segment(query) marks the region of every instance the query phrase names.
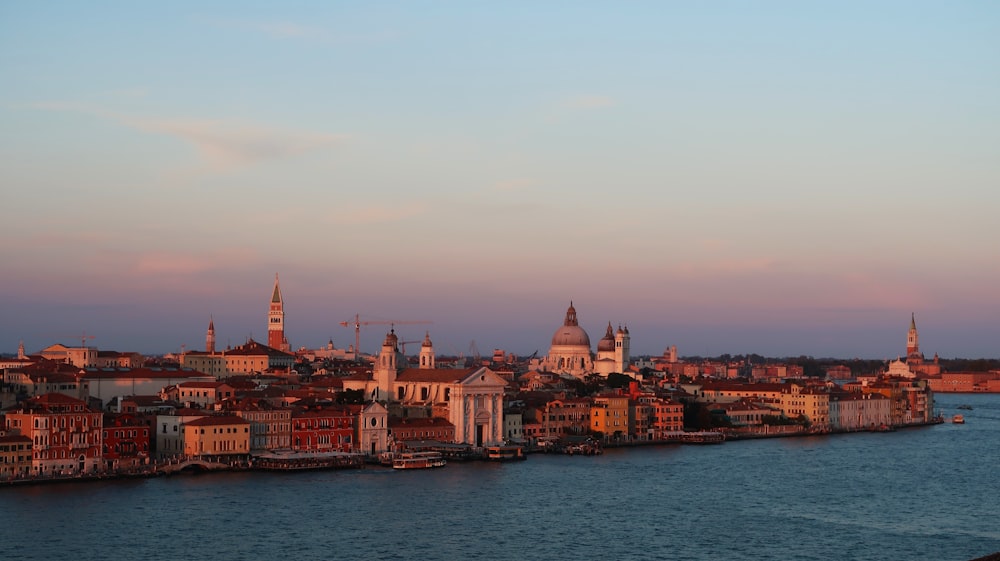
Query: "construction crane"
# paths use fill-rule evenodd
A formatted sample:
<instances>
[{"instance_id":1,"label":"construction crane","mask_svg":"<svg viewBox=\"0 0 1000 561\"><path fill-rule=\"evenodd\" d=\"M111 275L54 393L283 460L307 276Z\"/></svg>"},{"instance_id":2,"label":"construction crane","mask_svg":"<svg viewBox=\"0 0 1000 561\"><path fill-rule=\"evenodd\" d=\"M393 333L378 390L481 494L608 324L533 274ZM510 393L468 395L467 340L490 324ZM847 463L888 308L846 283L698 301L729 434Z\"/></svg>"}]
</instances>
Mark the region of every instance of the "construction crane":
<instances>
[{"instance_id":1,"label":"construction crane","mask_svg":"<svg viewBox=\"0 0 1000 561\"><path fill-rule=\"evenodd\" d=\"M404 356L406 356L406 345L408 344L421 343L424 341L422 340L416 340L412 341L400 341L398 342L401 348L401 351Z\"/></svg>"},{"instance_id":2,"label":"construction crane","mask_svg":"<svg viewBox=\"0 0 1000 561\"><path fill-rule=\"evenodd\" d=\"M81 334L67 335L63 334L59 335L51 335L49 336L60 338L77 338L81 339L81 347L87 348L87 340L96 338L92 335L88 335L84 332Z\"/></svg>"},{"instance_id":3,"label":"construction crane","mask_svg":"<svg viewBox=\"0 0 1000 561\"><path fill-rule=\"evenodd\" d=\"M402 325L430 324L433 322L420 320L412 320L408 321L404 320L367 321L360 320L360 315L356 314L353 320L339 322L340 325L346 327L354 327L355 333L355 344L354 349L355 357L360 357L360 330L362 326L377 325L391 325L389 326Z\"/></svg>"}]
</instances>

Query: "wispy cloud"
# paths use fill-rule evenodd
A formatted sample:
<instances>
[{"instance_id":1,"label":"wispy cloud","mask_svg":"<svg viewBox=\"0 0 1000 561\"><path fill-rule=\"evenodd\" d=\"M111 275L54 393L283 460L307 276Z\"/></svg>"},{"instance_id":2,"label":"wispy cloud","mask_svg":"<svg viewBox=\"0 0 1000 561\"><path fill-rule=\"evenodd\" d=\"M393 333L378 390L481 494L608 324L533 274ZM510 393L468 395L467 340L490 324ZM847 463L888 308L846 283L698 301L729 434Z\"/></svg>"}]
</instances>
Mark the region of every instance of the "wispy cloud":
<instances>
[{"instance_id":1,"label":"wispy cloud","mask_svg":"<svg viewBox=\"0 0 1000 561\"><path fill-rule=\"evenodd\" d=\"M210 168L218 171L299 155L317 148L343 142L347 136L278 129L255 125L214 120L182 119L125 119L122 123L144 131L168 135L192 144L197 150L200 157Z\"/></svg>"},{"instance_id":2,"label":"wispy cloud","mask_svg":"<svg viewBox=\"0 0 1000 561\"><path fill-rule=\"evenodd\" d=\"M196 150L202 165L210 171L224 171L268 161L297 156L315 149L340 143L346 140L348 136L297 130L218 119L172 118L127 115L82 103L54 101L44 101L28 104L32 108L51 111L68 111L87 114L115 121L122 125L148 133L167 135L192 145Z\"/></svg>"},{"instance_id":3,"label":"wispy cloud","mask_svg":"<svg viewBox=\"0 0 1000 561\"><path fill-rule=\"evenodd\" d=\"M752 275L770 272L774 271L777 263L774 259L765 257L755 258L710 259L698 262L684 262L677 265L676 270L685 277L713 277L735 275Z\"/></svg>"},{"instance_id":4,"label":"wispy cloud","mask_svg":"<svg viewBox=\"0 0 1000 561\"><path fill-rule=\"evenodd\" d=\"M225 251L219 252L197 253L165 251L155 251L138 253L116 254L112 258L120 263L123 261L128 264L125 269L126 274L133 277L192 276L212 271L226 271L257 264L260 258L252 249L230 248Z\"/></svg>"},{"instance_id":5,"label":"wispy cloud","mask_svg":"<svg viewBox=\"0 0 1000 561\"><path fill-rule=\"evenodd\" d=\"M411 203L407 205L354 207L340 207L332 218L333 222L346 225L358 225L397 222L427 213L427 205L423 203Z\"/></svg>"}]
</instances>

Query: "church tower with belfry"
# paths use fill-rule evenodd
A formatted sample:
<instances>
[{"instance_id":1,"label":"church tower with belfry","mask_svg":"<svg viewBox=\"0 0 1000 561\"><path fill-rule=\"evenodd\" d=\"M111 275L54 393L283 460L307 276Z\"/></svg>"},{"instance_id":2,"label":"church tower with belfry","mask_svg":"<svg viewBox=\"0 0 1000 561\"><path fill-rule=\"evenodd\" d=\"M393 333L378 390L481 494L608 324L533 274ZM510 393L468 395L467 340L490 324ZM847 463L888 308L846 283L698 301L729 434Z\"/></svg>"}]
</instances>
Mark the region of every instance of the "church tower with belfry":
<instances>
[{"instance_id":1,"label":"church tower with belfry","mask_svg":"<svg viewBox=\"0 0 1000 561\"><path fill-rule=\"evenodd\" d=\"M909 359L917 358L922 359L923 357L919 349L919 341L917 328L915 324L915 313L911 313L911 323L907 337L907 347L906 351L908 360Z\"/></svg>"},{"instance_id":2,"label":"church tower with belfry","mask_svg":"<svg viewBox=\"0 0 1000 561\"><path fill-rule=\"evenodd\" d=\"M206 353L210 354L214 354L216 345L216 339L214 323L214 318L210 317L210 322L207 330L206 337Z\"/></svg>"},{"instance_id":3,"label":"church tower with belfry","mask_svg":"<svg viewBox=\"0 0 1000 561\"><path fill-rule=\"evenodd\" d=\"M433 345L428 332L426 332L425 337L421 345L421 348L419 356L419 368L424 369L435 369L435 357Z\"/></svg>"},{"instance_id":4,"label":"church tower with belfry","mask_svg":"<svg viewBox=\"0 0 1000 561\"><path fill-rule=\"evenodd\" d=\"M630 365L630 335L627 326L623 328L619 326L615 334L614 341L615 341L614 354L615 365L618 373L625 373L628 369Z\"/></svg>"},{"instance_id":5,"label":"church tower with belfry","mask_svg":"<svg viewBox=\"0 0 1000 561\"><path fill-rule=\"evenodd\" d=\"M268 313L268 341L267 345L272 348L286 352L290 352L290 346L285 336L284 329L284 317L283 300L279 283L278 275L276 272L274 285Z\"/></svg>"}]
</instances>

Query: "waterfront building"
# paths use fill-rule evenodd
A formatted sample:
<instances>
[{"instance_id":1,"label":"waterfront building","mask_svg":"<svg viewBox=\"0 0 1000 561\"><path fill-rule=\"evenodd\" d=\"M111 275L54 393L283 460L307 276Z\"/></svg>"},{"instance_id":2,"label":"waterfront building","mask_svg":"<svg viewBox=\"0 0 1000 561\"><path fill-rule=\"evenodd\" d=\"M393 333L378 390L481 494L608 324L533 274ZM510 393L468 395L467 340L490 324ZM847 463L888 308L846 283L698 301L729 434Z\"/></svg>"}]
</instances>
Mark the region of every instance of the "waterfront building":
<instances>
[{"instance_id":1,"label":"waterfront building","mask_svg":"<svg viewBox=\"0 0 1000 561\"><path fill-rule=\"evenodd\" d=\"M257 452L291 448L291 437L292 409L285 407L275 407L267 401L260 399L249 398L234 402L224 403L223 410L244 419L250 423L250 452Z\"/></svg>"},{"instance_id":2,"label":"waterfront building","mask_svg":"<svg viewBox=\"0 0 1000 561\"><path fill-rule=\"evenodd\" d=\"M17 432L32 439L32 474L37 475L72 475L99 472L102 467L102 435L103 419L101 413L90 409L86 402L58 393L51 393L27 399L15 410L7 411L5 416L7 429Z\"/></svg>"},{"instance_id":3,"label":"waterfront building","mask_svg":"<svg viewBox=\"0 0 1000 561\"><path fill-rule=\"evenodd\" d=\"M765 417L774 416L780 416L781 411L777 409L765 406L750 399L741 399L733 402L718 404L711 407L710 412L714 414L721 414L735 427L757 427L764 424Z\"/></svg>"},{"instance_id":4,"label":"waterfront building","mask_svg":"<svg viewBox=\"0 0 1000 561\"><path fill-rule=\"evenodd\" d=\"M157 414L154 429L156 433L154 454L160 458L177 457L185 453L184 425L192 421L209 416L210 412L202 410L186 408L182 408L168 414Z\"/></svg>"},{"instance_id":5,"label":"waterfront building","mask_svg":"<svg viewBox=\"0 0 1000 561\"><path fill-rule=\"evenodd\" d=\"M0 480L7 480L12 478L29 476L32 471L33 454L32 449L32 437L8 431L0 437Z\"/></svg>"},{"instance_id":6,"label":"waterfront building","mask_svg":"<svg viewBox=\"0 0 1000 561\"><path fill-rule=\"evenodd\" d=\"M150 435L150 422L148 418L131 413L104 413L102 456L105 463L105 469L111 471L136 469L146 464L151 456Z\"/></svg>"},{"instance_id":7,"label":"waterfront building","mask_svg":"<svg viewBox=\"0 0 1000 561\"><path fill-rule=\"evenodd\" d=\"M885 396L890 402L890 419L888 424L893 425L903 425L906 417L907 404L903 397L903 388L911 385L910 380L890 379L883 378L874 382L866 384L862 386L862 392L867 394L876 393Z\"/></svg>"},{"instance_id":8,"label":"waterfront building","mask_svg":"<svg viewBox=\"0 0 1000 561\"><path fill-rule=\"evenodd\" d=\"M250 422L234 415L222 415L220 416L206 416L192 420L182 425L184 445L184 456L189 457L200 457L209 456L213 459L225 460L249 454L250 446Z\"/></svg>"},{"instance_id":9,"label":"waterfront building","mask_svg":"<svg viewBox=\"0 0 1000 561\"><path fill-rule=\"evenodd\" d=\"M966 372L943 372L935 376L927 377L927 383L934 392L948 392L963 393L986 392L1000 392L1000 374L993 372Z\"/></svg>"},{"instance_id":10,"label":"waterfront building","mask_svg":"<svg viewBox=\"0 0 1000 561\"><path fill-rule=\"evenodd\" d=\"M377 402L372 402L364 405L353 405L348 407L351 411L355 411L356 418L355 451L374 456L389 450L389 422L388 411L385 406Z\"/></svg>"},{"instance_id":11,"label":"waterfront building","mask_svg":"<svg viewBox=\"0 0 1000 561\"><path fill-rule=\"evenodd\" d=\"M523 411L519 408L507 408L504 413L504 430L505 440L509 442L523 442L525 437L523 425L524 421Z\"/></svg>"},{"instance_id":12,"label":"waterfront building","mask_svg":"<svg viewBox=\"0 0 1000 561\"><path fill-rule=\"evenodd\" d=\"M348 409L341 407L319 407L297 409L292 412L291 419L292 428L291 439L291 449L299 451L335 451L348 452L353 451L354 421L354 416Z\"/></svg>"},{"instance_id":13,"label":"waterfront building","mask_svg":"<svg viewBox=\"0 0 1000 561\"><path fill-rule=\"evenodd\" d=\"M630 419L629 396L618 393L608 393L594 396L590 414L591 422L591 432L602 434L607 439L624 437L632 433Z\"/></svg>"},{"instance_id":14,"label":"waterfront building","mask_svg":"<svg viewBox=\"0 0 1000 561\"><path fill-rule=\"evenodd\" d=\"M683 404L668 399L643 395L638 398L640 402L644 402L652 407L652 413L649 437L655 440L662 440L668 438L671 434L682 432L684 428L684 409Z\"/></svg>"},{"instance_id":15,"label":"waterfront building","mask_svg":"<svg viewBox=\"0 0 1000 561\"><path fill-rule=\"evenodd\" d=\"M562 399L555 399L546 403L544 409L541 413L543 429L541 436L550 437L561 437L569 435L581 435L589 433L591 422L591 411L593 404L593 400L589 398L564 398Z\"/></svg>"},{"instance_id":16,"label":"waterfront building","mask_svg":"<svg viewBox=\"0 0 1000 561\"><path fill-rule=\"evenodd\" d=\"M878 393L862 393L838 391L831 392L829 404L830 418L830 425L833 430L853 431L860 430L870 430L885 426L890 426L892 421L890 399Z\"/></svg>"},{"instance_id":17,"label":"waterfront building","mask_svg":"<svg viewBox=\"0 0 1000 561\"><path fill-rule=\"evenodd\" d=\"M457 438L456 427L446 419L436 417L422 418L404 418L390 417L388 422L391 438L396 441L431 440L448 443L460 442Z\"/></svg>"},{"instance_id":18,"label":"waterfront building","mask_svg":"<svg viewBox=\"0 0 1000 561\"><path fill-rule=\"evenodd\" d=\"M699 403L726 403L745 398L752 398L761 403L780 405L786 385L778 383L745 383L730 381L707 380L689 384L680 384L683 389L694 396Z\"/></svg>"},{"instance_id":19,"label":"waterfront building","mask_svg":"<svg viewBox=\"0 0 1000 561\"><path fill-rule=\"evenodd\" d=\"M787 384L782 392L780 401L778 405L786 417L791 418L806 419L812 428L829 428L829 392L824 388L806 387L795 384Z\"/></svg>"}]
</instances>

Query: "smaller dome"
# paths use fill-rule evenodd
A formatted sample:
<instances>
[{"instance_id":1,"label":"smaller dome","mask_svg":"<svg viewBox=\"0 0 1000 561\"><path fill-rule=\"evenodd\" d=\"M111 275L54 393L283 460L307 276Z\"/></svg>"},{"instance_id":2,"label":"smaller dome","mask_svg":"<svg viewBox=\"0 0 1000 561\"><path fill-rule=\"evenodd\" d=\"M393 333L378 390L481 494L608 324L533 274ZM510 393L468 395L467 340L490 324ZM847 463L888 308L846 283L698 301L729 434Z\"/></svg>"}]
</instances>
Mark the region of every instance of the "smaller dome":
<instances>
[{"instance_id":1,"label":"smaller dome","mask_svg":"<svg viewBox=\"0 0 1000 561\"><path fill-rule=\"evenodd\" d=\"M598 346L598 352L607 351L613 351L615 347L614 335L611 324L609 322L605 336L599 341Z\"/></svg>"},{"instance_id":2,"label":"smaller dome","mask_svg":"<svg viewBox=\"0 0 1000 561\"><path fill-rule=\"evenodd\" d=\"M425 348L430 347L432 347L432 343L429 337L429 331L425 333L425 338L423 341L421 346Z\"/></svg>"}]
</instances>

